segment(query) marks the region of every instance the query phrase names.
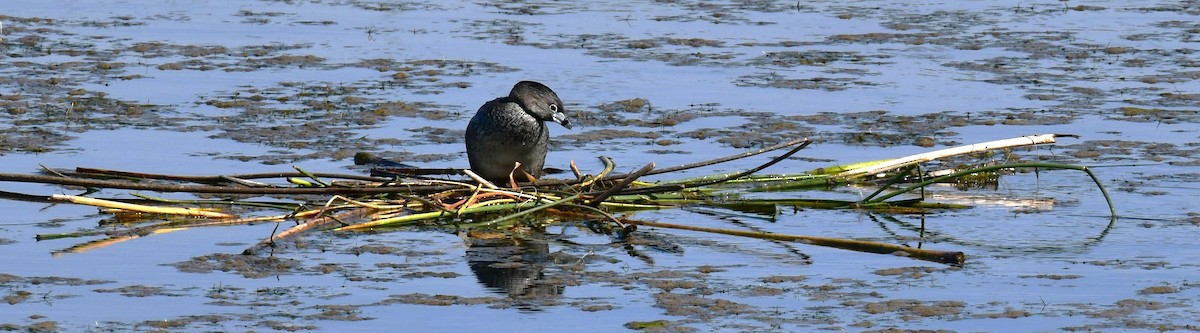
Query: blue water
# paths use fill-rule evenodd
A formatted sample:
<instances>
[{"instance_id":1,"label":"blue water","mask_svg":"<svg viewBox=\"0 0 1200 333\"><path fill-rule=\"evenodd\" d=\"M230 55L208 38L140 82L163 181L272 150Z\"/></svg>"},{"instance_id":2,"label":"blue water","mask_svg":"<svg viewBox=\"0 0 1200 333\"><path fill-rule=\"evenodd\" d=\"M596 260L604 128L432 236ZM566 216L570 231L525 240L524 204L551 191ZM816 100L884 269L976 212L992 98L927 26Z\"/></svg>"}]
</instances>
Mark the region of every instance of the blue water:
<instances>
[{"instance_id":1,"label":"blue water","mask_svg":"<svg viewBox=\"0 0 1200 333\"><path fill-rule=\"evenodd\" d=\"M926 248L966 252L967 264L961 268L891 256L690 232L644 228L638 233L660 240L659 246L635 245L637 254L569 224L549 228L548 252L589 258L579 276L563 262L546 262L543 275L573 277L556 297L528 304L482 285L464 259L468 249L456 234L416 230L354 235L308 234L303 248L278 251L273 257L297 262L300 268L266 278L247 278L234 271L186 273L171 265L204 255L236 253L271 234L274 224L191 229L151 235L79 253L51 254L92 238L34 241L34 235L92 229L106 216L90 207L4 200L0 226L0 273L17 277L1 284L0 294L33 293L0 312L0 324L26 325L53 320L63 332L147 329L148 322L212 315L168 329L188 331L266 331L293 325L316 331L489 330L502 327L609 332L631 321L666 320L702 331L797 331L899 328L968 331L1102 331L1195 330L1200 321L1195 277L1198 255L1196 121L1196 8L1189 3L1116 1L997 4L985 2L793 2L699 1L456 3L451 4L318 1L203 1L144 3L117 1L8 1L2 13L0 76L16 78L68 77L64 88L0 81L0 96L33 111L0 115L0 125L12 132L38 126L71 137L51 152L18 151L0 141L0 173L34 173L43 165L59 168L80 166L158 173L204 175L291 170L292 164L310 171L353 172L350 159L322 157L271 165L236 157L309 154L335 148L354 150L353 138L411 138L414 127L461 129L480 103L505 94L517 80L536 79L555 89L574 115L599 114L598 105L634 98L646 98L657 112L729 112L665 127L610 126L552 127L552 137L609 128L655 131L680 143L663 147L643 138L608 142L561 142L546 164L564 169L572 159L586 170L600 170L596 155L612 156L624 172L653 161L664 167L728 155L745 150L681 134L701 128L719 129L757 122L736 112L765 112L779 117L885 110L889 116L959 115L1072 116L1062 125L981 124L921 128L903 134L966 143L1045 133L1081 134L1035 151L1017 151L1026 159L1044 156L1090 165L1110 191L1122 217L1110 226L1107 207L1089 178L1073 170L1004 176L998 188L966 191L934 187L935 200L975 205L968 210L913 216L784 208L776 219L723 210L681 209L636 213L633 218L683 224L914 244L922 218L927 232ZM301 126L306 122L284 112L321 99L323 87L350 87L368 103L331 111L345 112L387 101L428 103L449 116L437 119L391 115L365 126L315 122L322 126L350 126L353 137L341 145L309 146L220 138L246 110L209 106L206 101L254 95L294 97L265 104L273 112L256 120L262 126ZM791 174L823 166L916 154L933 149L909 144L845 144L839 133L899 133L887 123L845 120L837 124L796 123L818 142L798 155L819 160L790 160L767 171ZM157 125L118 122L89 129L86 115L55 99L76 88L151 107L145 112L170 119ZM669 292L745 305L739 312L712 306L688 315L656 303L655 279L697 282ZM418 141L379 150L446 157L417 165L466 167L460 144ZM905 299L964 302L962 310L946 315L923 316L899 310L871 313L867 304ZM1119 140L1176 145L1177 155L1147 151L1144 144L1096 158L1074 159L1071 154L1091 140ZM413 293L502 299L475 305L432 306L389 301ZM1177 121L1140 122L1122 113L1120 106L1183 111ZM762 194L778 198L860 197L875 189L851 187L829 191ZM314 55L324 60L315 65L251 66L249 60L282 55ZM653 180L741 170L766 161L761 156ZM78 189L5 182L0 190L35 194L80 193ZM343 250L368 243L424 252L420 255L352 254ZM320 305L350 305L363 320L322 319ZM141 298L101 290L137 285L162 287L164 292ZM807 89L761 87L764 76L819 84ZM391 77L406 66L440 71L396 84ZM194 58L177 51L184 46L223 46L227 51ZM790 52L838 54L820 64L782 57ZM920 276L878 274L879 269L928 266ZM169 70L158 66L192 60L212 68ZM355 63L379 58L398 62L384 71ZM778 275L805 276L801 282L766 283L762 278ZM139 53L134 44L162 42L166 51ZM657 273L668 276L606 281L607 271L617 276ZM720 43L696 47L670 41L690 37ZM35 282L40 277L78 278L89 283ZM97 62L125 63L118 71L94 71ZM748 293L757 286L783 289L774 296ZM37 49L22 45L21 37L44 36ZM64 120L29 126L37 117L60 117ZM449 273L449 277L411 277L414 272ZM1026 311L1016 318L991 316L1007 310ZM622 117L654 119L658 113L628 113ZM1142 291L1158 285L1174 288L1167 294ZM1130 307L1130 300L1161 302L1154 306ZM106 190L96 196L128 197L127 192ZM275 50L262 57L245 54L264 47ZM90 49L91 55L52 51ZM685 154L647 153L665 148ZM648 39L654 47L630 47Z\"/></svg>"}]
</instances>

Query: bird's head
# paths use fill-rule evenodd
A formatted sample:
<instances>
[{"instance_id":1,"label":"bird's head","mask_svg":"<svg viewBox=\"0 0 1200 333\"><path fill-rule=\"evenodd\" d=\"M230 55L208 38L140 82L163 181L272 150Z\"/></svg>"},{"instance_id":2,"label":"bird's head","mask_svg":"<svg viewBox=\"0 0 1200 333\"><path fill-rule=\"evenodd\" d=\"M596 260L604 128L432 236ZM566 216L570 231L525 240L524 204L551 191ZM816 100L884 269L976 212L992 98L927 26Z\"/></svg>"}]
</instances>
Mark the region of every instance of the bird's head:
<instances>
[{"instance_id":1,"label":"bird's head","mask_svg":"<svg viewBox=\"0 0 1200 333\"><path fill-rule=\"evenodd\" d=\"M532 81L521 81L515 85L509 95L509 97L515 100L524 110L538 119L544 121L553 121L560 124L566 128L571 129L571 124L570 120L565 113L565 108L562 102L555 92L546 86L540 83Z\"/></svg>"}]
</instances>

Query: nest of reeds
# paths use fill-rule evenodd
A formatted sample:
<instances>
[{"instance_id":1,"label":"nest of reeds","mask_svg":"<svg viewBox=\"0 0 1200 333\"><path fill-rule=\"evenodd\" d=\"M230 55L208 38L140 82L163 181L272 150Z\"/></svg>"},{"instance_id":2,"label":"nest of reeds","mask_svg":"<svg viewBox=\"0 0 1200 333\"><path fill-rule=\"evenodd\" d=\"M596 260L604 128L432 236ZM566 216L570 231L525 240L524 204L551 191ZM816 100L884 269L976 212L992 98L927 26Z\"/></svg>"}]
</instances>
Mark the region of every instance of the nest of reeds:
<instances>
[{"instance_id":1,"label":"nest of reeds","mask_svg":"<svg viewBox=\"0 0 1200 333\"><path fill-rule=\"evenodd\" d=\"M223 226L252 223L296 221L290 228L276 232L243 252L249 255L279 246L297 234L317 230L351 232L435 225L459 231L480 230L503 232L517 227L540 226L557 221L587 221L590 229L620 237L636 232L638 226L697 231L781 241L790 241L874 253L891 254L950 264L963 264L965 254L868 241L692 226L633 219L633 212L701 205L746 210L771 210L781 206L827 209L855 209L916 214L933 210L960 209L966 206L928 202L921 197L898 200L892 198L941 182L986 182L1007 169L1064 169L1084 171L1098 184L1114 216L1111 199L1088 167L1064 164L991 162L926 173L921 166L932 161L1023 146L1048 144L1065 135L1042 134L961 146L898 158L822 168L796 174L765 174L761 172L807 147L812 141L802 139L722 158L660 169L653 162L631 173L616 174L614 161L603 157L604 169L593 175L583 173L572 163L573 179L540 179L513 174L508 184L497 185L482 179L440 174L472 174L468 171L452 169L426 169L386 166L367 156L359 156L359 161L377 164L371 175L316 173L297 168L294 172L206 176L179 176L84 168L65 171L46 168L43 174L0 174L0 181L42 183L86 188L84 194L43 196L4 192L0 196L29 201L63 201L100 207L118 219L144 221L127 228L38 235L39 240L94 236L105 237L75 246L66 251L80 251L164 230L184 227ZM743 198L745 192L824 188L862 182L875 182L879 190L858 200L775 199ZM638 180L646 175L666 174L755 156L777 151L784 152L755 167L744 171L669 181L647 182ZM217 200L169 200L134 194L139 199L101 199L86 196L99 188L163 192L182 192L225 197ZM248 199L268 195L287 199L268 201ZM287 184L271 184L269 179L286 180ZM235 211L257 217L238 216Z\"/></svg>"}]
</instances>

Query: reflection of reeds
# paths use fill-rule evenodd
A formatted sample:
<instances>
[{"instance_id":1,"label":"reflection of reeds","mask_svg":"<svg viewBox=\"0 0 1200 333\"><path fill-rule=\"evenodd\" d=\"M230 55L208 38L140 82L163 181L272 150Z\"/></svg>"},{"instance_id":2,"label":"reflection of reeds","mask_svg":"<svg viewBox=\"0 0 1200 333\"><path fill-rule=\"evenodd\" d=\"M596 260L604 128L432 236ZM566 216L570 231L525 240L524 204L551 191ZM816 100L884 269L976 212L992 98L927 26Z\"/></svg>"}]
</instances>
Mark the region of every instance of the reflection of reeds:
<instances>
[{"instance_id":1,"label":"reflection of reeds","mask_svg":"<svg viewBox=\"0 0 1200 333\"><path fill-rule=\"evenodd\" d=\"M918 259L942 263L961 265L965 260L965 255L961 252L954 252L931 250L876 242L826 237L778 234L754 231L735 230L703 227L645 221L631 221L631 224L674 229L696 231L771 240L790 242L799 242L803 243L871 253L890 254L901 256L906 256Z\"/></svg>"},{"instance_id":2,"label":"reflection of reeds","mask_svg":"<svg viewBox=\"0 0 1200 333\"><path fill-rule=\"evenodd\" d=\"M414 177L432 172L419 170L389 178L309 172L296 168L297 172L264 174L193 177L78 168L73 174L58 173L53 176L0 174L0 180L168 192L216 193L226 195L266 194L289 195L296 199L313 194L331 195L319 209L302 202L252 202L244 200L210 200L172 201L142 197L160 203L154 206L74 196L54 195L49 199L163 216L175 215L208 220L177 220L114 231L39 235L39 240L104 234L113 237L148 234L158 229L292 220L300 223L274 235L244 251L252 254L306 230L321 229L348 231L402 227L416 224L445 226L460 229L502 229L518 223L536 221L529 216L556 215L564 219L606 221L617 227L618 234L633 232L639 225L813 244L874 253L901 253L919 259L956 264L962 264L963 253L926 250L882 243L811 236L785 235L670 224L617 217L613 213L692 206L716 207L757 214L777 214L780 205L821 209L859 209L891 213L923 213L932 210L959 209L967 206L926 202L922 199L888 200L921 189L931 184L986 173L992 178L998 170L1023 169L1064 169L1084 171L1095 181L1108 201L1111 215L1116 215L1112 203L1098 179L1087 167L1046 163L1010 163L965 167L925 179L929 173L918 173L916 182L885 194L895 184L913 179L913 172L921 163L962 155L1021 146L1053 143L1058 135L1046 134L955 147L901 158L822 168L796 175L757 175L760 171L788 158L811 143L808 139L797 140L759 150L713 160L660 169L651 163L630 174L612 174L616 163L602 156L606 168L596 176L584 175L572 162L573 180L534 180L530 177L512 177L508 190L482 181L471 183ZM818 189L844 184L873 182L876 178L884 180L876 192L857 200L804 199L800 198L769 199L741 197L745 191L776 191L788 189ZM642 176L686 170L739 159L786 148L792 148L785 153L749 170L671 181L649 183L637 180ZM228 213L192 207L165 207L161 204L290 209L289 214L239 219ZM282 187L251 180L265 178L283 178L296 186ZM518 184L516 178L530 178L533 182ZM205 185L184 185L179 182L201 183ZM407 171L393 168L389 172Z\"/></svg>"}]
</instances>

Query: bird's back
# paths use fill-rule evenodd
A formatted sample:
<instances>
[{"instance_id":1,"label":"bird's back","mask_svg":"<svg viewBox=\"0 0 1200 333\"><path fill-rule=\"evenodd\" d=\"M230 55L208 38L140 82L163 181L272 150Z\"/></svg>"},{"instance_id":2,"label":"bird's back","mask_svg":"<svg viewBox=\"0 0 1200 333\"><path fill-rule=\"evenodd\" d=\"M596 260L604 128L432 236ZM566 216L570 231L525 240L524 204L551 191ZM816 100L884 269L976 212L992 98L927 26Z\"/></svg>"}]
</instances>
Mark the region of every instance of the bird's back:
<instances>
[{"instance_id":1,"label":"bird's back","mask_svg":"<svg viewBox=\"0 0 1200 333\"><path fill-rule=\"evenodd\" d=\"M528 114L516 103L509 98L505 97L486 102L477 112L467 126L465 138L468 157L472 170L486 179L506 179L512 170L515 162L520 162L524 170L534 176L540 175L543 166L548 143L548 134L545 123Z\"/></svg>"}]
</instances>

